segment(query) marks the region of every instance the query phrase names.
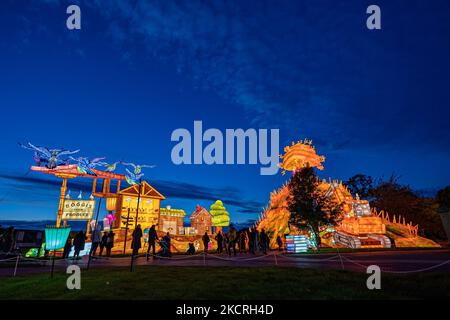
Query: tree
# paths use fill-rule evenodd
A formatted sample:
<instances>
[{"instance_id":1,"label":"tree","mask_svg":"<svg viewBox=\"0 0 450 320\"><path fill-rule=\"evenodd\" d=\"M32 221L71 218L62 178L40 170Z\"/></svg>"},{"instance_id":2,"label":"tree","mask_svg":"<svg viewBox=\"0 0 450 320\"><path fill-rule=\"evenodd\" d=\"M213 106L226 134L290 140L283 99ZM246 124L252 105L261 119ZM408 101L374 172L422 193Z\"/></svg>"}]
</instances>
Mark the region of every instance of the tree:
<instances>
[{"instance_id":1,"label":"tree","mask_svg":"<svg viewBox=\"0 0 450 320\"><path fill-rule=\"evenodd\" d=\"M230 218L229 214L226 209L221 200L218 200L210 206L210 213L212 216L212 222L214 226L218 227L222 227L229 226L230 222Z\"/></svg>"},{"instance_id":2,"label":"tree","mask_svg":"<svg viewBox=\"0 0 450 320\"><path fill-rule=\"evenodd\" d=\"M402 185L398 182L398 178L391 176L389 180L385 181L380 181L377 186L372 189L370 193L372 198L370 202L371 206L397 216L401 215L407 222L411 221L415 224L419 224L419 229L420 235L436 240L442 240L446 238L441 219L438 213L438 203L435 199L419 197L409 186ZM444 199L445 192L441 192L441 198ZM442 200L444 204L446 200Z\"/></svg>"},{"instance_id":3,"label":"tree","mask_svg":"<svg viewBox=\"0 0 450 320\"><path fill-rule=\"evenodd\" d=\"M341 204L334 204L319 188L320 183L312 167L306 167L294 173L288 185L289 191L288 202L288 209L291 213L289 223L301 230L312 231L319 247L321 243L319 232L322 227L336 224L339 218Z\"/></svg>"},{"instance_id":4,"label":"tree","mask_svg":"<svg viewBox=\"0 0 450 320\"><path fill-rule=\"evenodd\" d=\"M446 211L446 212L450 211L450 186L448 186L443 189L437 192L436 200L438 204L441 211Z\"/></svg>"},{"instance_id":5,"label":"tree","mask_svg":"<svg viewBox=\"0 0 450 320\"><path fill-rule=\"evenodd\" d=\"M360 197L364 199L368 197L373 188L373 181L371 176L369 176L362 174L357 174L350 178L345 182L344 183L348 188L350 192L354 195L358 194Z\"/></svg>"}]
</instances>

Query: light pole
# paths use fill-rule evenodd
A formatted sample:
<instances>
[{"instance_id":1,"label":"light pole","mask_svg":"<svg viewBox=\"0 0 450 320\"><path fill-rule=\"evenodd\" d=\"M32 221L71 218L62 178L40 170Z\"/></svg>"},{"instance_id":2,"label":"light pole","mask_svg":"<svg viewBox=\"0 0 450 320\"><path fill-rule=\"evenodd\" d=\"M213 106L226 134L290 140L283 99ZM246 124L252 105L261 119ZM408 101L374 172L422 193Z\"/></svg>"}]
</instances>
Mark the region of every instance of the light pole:
<instances>
[{"instance_id":1,"label":"light pole","mask_svg":"<svg viewBox=\"0 0 450 320\"><path fill-rule=\"evenodd\" d=\"M128 232L128 228L130 216L131 198L127 196L126 201L128 204L128 212L126 222L125 234L124 241L124 245L123 254L125 255L126 250L127 236Z\"/></svg>"},{"instance_id":2,"label":"light pole","mask_svg":"<svg viewBox=\"0 0 450 320\"><path fill-rule=\"evenodd\" d=\"M138 194L137 207L135 223L135 227L134 231L136 230L138 222L139 211L139 207L141 198L142 186L142 179L140 179L139 182L139 190ZM134 271L133 270L134 256L134 247L133 250L131 257L130 272Z\"/></svg>"}]
</instances>

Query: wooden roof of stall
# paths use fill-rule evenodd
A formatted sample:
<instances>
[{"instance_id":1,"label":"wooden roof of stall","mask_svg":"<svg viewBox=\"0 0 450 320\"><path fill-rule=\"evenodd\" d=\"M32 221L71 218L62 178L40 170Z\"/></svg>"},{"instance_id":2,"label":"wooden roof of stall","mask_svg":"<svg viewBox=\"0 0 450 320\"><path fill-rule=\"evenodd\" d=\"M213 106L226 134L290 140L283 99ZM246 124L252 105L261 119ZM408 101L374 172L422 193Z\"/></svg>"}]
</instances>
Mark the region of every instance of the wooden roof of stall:
<instances>
[{"instance_id":1,"label":"wooden roof of stall","mask_svg":"<svg viewBox=\"0 0 450 320\"><path fill-rule=\"evenodd\" d=\"M66 178L85 177L94 178L109 179L126 180L125 175L112 173L95 169L91 169L96 175L82 173L78 171L78 166L75 164L71 164L69 165L64 165L58 166L53 169L50 169L46 167L32 166L30 170L34 171L49 174L59 177Z\"/></svg>"},{"instance_id":2,"label":"wooden roof of stall","mask_svg":"<svg viewBox=\"0 0 450 320\"><path fill-rule=\"evenodd\" d=\"M138 184L129 187L119 192L120 195L127 196L137 197L139 194L139 189L141 189L141 197L144 198L151 198L156 199L165 200L166 198L154 188L145 181L143 181L142 184L141 188Z\"/></svg>"}]
</instances>

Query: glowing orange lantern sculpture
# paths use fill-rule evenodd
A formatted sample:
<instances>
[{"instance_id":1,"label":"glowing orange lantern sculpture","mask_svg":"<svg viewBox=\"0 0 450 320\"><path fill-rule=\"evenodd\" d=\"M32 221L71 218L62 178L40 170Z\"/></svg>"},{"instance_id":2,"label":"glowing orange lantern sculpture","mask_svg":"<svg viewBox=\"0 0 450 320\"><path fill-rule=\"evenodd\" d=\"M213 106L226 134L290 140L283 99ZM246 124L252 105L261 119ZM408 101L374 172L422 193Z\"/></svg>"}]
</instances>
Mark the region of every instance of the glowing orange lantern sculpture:
<instances>
[{"instance_id":1,"label":"glowing orange lantern sculpture","mask_svg":"<svg viewBox=\"0 0 450 320\"><path fill-rule=\"evenodd\" d=\"M295 144L293 141L291 146L287 146L284 148L285 154L280 156L283 162L279 164L279 167L283 169L283 175L286 171L290 171L294 172L299 169L303 168L307 166L313 167L317 167L319 170L323 170L323 165L321 164L325 161L325 157L317 155L315 149L312 145L312 140L305 139L304 141L299 141Z\"/></svg>"}]
</instances>

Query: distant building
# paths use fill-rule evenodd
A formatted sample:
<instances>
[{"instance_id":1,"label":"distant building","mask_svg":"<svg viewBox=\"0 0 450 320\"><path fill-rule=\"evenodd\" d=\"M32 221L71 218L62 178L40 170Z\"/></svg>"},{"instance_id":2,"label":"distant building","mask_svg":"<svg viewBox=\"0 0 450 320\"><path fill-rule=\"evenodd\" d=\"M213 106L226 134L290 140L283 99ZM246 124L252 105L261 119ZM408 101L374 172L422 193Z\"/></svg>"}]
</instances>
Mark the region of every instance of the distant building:
<instances>
[{"instance_id":1,"label":"distant building","mask_svg":"<svg viewBox=\"0 0 450 320\"><path fill-rule=\"evenodd\" d=\"M196 230L198 235L203 235L206 231L208 234L212 234L212 217L208 210L205 208L198 205L197 204L196 210L190 215L191 225Z\"/></svg>"}]
</instances>

